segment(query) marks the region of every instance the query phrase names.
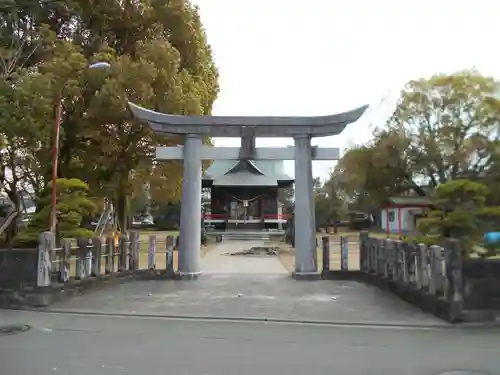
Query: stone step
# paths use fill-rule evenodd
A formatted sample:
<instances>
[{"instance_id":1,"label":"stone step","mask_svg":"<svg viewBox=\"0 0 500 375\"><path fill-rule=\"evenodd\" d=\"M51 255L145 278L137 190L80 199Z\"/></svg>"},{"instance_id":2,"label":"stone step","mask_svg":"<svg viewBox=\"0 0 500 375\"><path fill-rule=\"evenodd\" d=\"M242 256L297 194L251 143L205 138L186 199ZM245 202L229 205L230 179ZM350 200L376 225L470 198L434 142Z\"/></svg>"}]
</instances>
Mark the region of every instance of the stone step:
<instances>
[{"instance_id":1,"label":"stone step","mask_svg":"<svg viewBox=\"0 0 500 375\"><path fill-rule=\"evenodd\" d=\"M268 232L256 231L230 231L222 233L222 239L225 240L269 240L270 238L270 233Z\"/></svg>"},{"instance_id":2,"label":"stone step","mask_svg":"<svg viewBox=\"0 0 500 375\"><path fill-rule=\"evenodd\" d=\"M205 234L219 239L216 241L229 240L256 240L265 241L277 236L280 237L284 236L284 231L276 231L242 230L229 230L225 231L207 231Z\"/></svg>"}]
</instances>

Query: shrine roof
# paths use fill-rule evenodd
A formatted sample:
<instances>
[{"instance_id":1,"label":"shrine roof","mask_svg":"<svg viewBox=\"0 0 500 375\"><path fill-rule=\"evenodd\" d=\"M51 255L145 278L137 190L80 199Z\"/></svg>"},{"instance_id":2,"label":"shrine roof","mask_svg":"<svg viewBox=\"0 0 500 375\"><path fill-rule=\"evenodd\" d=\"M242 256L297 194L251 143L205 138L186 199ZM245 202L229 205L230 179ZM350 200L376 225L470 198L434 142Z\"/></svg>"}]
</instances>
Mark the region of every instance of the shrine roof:
<instances>
[{"instance_id":1,"label":"shrine roof","mask_svg":"<svg viewBox=\"0 0 500 375\"><path fill-rule=\"evenodd\" d=\"M217 160L207 169L203 179L206 182L211 182L216 186L275 186L280 185L280 182L287 182L291 183L295 180L284 172L284 165L283 161L269 160L250 161L244 160L234 161L236 160Z\"/></svg>"},{"instance_id":2,"label":"shrine roof","mask_svg":"<svg viewBox=\"0 0 500 375\"><path fill-rule=\"evenodd\" d=\"M278 179L268 176L258 175L247 172L238 172L218 177L213 180L213 185L216 186L278 186Z\"/></svg>"}]
</instances>

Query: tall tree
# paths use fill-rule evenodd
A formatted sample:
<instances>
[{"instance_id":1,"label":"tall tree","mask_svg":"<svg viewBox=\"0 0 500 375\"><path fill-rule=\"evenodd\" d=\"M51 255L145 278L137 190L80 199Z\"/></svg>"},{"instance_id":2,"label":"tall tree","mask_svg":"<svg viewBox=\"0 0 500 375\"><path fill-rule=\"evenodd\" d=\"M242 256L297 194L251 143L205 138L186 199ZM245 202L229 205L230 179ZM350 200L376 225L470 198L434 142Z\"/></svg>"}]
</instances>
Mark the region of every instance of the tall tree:
<instances>
[{"instance_id":1,"label":"tall tree","mask_svg":"<svg viewBox=\"0 0 500 375\"><path fill-rule=\"evenodd\" d=\"M492 153L498 145L500 125L500 102L498 95L500 84L492 78L483 76L473 71L464 71L449 75L437 75L430 78L410 81L402 92L395 112L387 124L389 128L399 133L408 140L407 158L413 163L414 172L427 179L433 187L455 179L466 173L475 176L488 169L492 159Z\"/></svg>"},{"instance_id":2,"label":"tall tree","mask_svg":"<svg viewBox=\"0 0 500 375\"><path fill-rule=\"evenodd\" d=\"M334 221L340 220L342 216L346 214L344 202L340 198L336 187L335 180L331 179L325 182L321 182L320 178L315 178L313 186L314 192L316 223L317 227L332 225Z\"/></svg>"},{"instance_id":3,"label":"tall tree","mask_svg":"<svg viewBox=\"0 0 500 375\"><path fill-rule=\"evenodd\" d=\"M35 195L44 187L44 181L41 175L45 166L49 164L48 152L50 141L50 129L47 125L51 114L50 81L47 77L40 74L22 71L18 73L13 73L7 82L0 82L0 188L4 191L11 201L16 212L20 212L22 207L22 193L31 192ZM17 221L13 221L7 231L7 243L10 243L16 232ZM27 190L25 186L29 186L32 188Z\"/></svg>"},{"instance_id":4,"label":"tall tree","mask_svg":"<svg viewBox=\"0 0 500 375\"><path fill-rule=\"evenodd\" d=\"M428 184L434 187L446 182L465 176L473 178L492 172L500 158L498 153L500 122L500 101L497 95L500 84L493 79L472 71L465 71L450 75L437 75L430 78L410 81L402 91L395 111L384 127L376 132L373 140L366 145L349 150L338 164L333 175L338 179L340 188L353 201L371 204L378 204L392 195L407 194L426 195L426 191L419 186Z\"/></svg>"},{"instance_id":5,"label":"tall tree","mask_svg":"<svg viewBox=\"0 0 500 375\"><path fill-rule=\"evenodd\" d=\"M139 188L138 176L151 183L153 191L168 190L169 197L175 200L178 189L180 171L179 164L173 162L160 166L153 164L153 149L159 145L175 145L183 142L179 137L158 137L150 131L149 127L134 120L128 110L126 101L130 100L153 109L170 113L196 115L209 114L218 92L218 75L199 15L198 9L187 0L173 0L168 2L157 0L93 1L73 0L69 1L34 2L0 10L0 14L4 27L0 36L0 47L11 56L22 56L15 61L23 61L24 75L23 85L36 78L39 91L21 90L21 86L4 85L0 94L0 107L12 101L10 89L25 93L25 102L31 103L30 92L44 104L27 110L26 115L33 113L33 120L45 125L44 136L37 139L36 155L24 164L32 172L30 184L38 185L40 191L44 189L51 166L47 158L50 148L50 137L55 108L60 99L62 103L59 176L68 178L77 177L87 182L93 194L112 197L121 222L124 227L127 197ZM12 133L16 119L9 111L2 114L2 150L7 150L7 130ZM109 61L113 67L106 72L85 69L92 61ZM21 38L28 35L25 42L16 44L17 54L9 44L9 34ZM10 149L22 150L19 145Z\"/></svg>"}]
</instances>

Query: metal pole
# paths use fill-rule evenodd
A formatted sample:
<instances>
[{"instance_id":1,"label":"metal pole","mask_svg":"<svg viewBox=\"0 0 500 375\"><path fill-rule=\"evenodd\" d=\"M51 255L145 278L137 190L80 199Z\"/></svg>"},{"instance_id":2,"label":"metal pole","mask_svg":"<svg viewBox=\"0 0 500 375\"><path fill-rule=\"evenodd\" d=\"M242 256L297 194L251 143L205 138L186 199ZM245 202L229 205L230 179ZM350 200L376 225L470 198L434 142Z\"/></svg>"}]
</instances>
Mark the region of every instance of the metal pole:
<instances>
[{"instance_id":1,"label":"metal pole","mask_svg":"<svg viewBox=\"0 0 500 375\"><path fill-rule=\"evenodd\" d=\"M56 103L56 108L54 128L54 135L52 151L52 191L51 200L50 223L50 231L55 237L57 218L57 212L56 208L57 202L57 188L56 184L57 182L58 166L59 144L59 139L62 111L62 88L58 95ZM90 69L108 69L111 65L107 62L94 62L87 67Z\"/></svg>"},{"instance_id":2,"label":"metal pole","mask_svg":"<svg viewBox=\"0 0 500 375\"><path fill-rule=\"evenodd\" d=\"M57 183L58 165L59 143L59 138L61 121L62 109L62 98L61 94L59 94L56 105L56 109L54 127L54 132L52 152L52 193L51 200L50 223L50 229L51 233L55 236L55 232L57 219L57 212L56 208L57 202Z\"/></svg>"}]
</instances>

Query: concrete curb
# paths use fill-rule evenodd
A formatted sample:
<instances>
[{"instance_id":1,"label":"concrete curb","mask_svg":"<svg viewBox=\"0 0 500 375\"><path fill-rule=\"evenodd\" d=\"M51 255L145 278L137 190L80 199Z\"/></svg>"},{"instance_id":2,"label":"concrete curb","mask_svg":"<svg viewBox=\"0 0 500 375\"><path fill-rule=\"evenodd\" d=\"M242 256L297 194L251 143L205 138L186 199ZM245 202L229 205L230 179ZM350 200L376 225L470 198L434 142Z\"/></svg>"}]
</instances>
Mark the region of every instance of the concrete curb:
<instances>
[{"instance_id":1,"label":"concrete curb","mask_svg":"<svg viewBox=\"0 0 500 375\"><path fill-rule=\"evenodd\" d=\"M333 321L298 319L293 319L266 317L248 317L226 316L188 315L164 314L154 314L93 311L94 310L81 311L61 309L34 309L26 310L24 311L33 311L51 314L59 314L81 316L110 317L123 318L139 318L162 319L177 320L235 322L262 323L292 324L299 325L314 325L338 327L355 327L378 328L411 329L443 329L447 330L452 329L493 327L500 326L500 321L495 324L489 323L444 324L406 324L402 322L387 323L364 321Z\"/></svg>"}]
</instances>

